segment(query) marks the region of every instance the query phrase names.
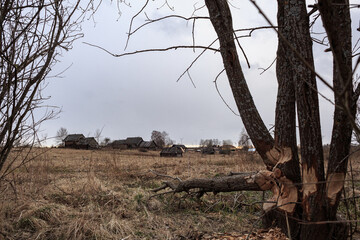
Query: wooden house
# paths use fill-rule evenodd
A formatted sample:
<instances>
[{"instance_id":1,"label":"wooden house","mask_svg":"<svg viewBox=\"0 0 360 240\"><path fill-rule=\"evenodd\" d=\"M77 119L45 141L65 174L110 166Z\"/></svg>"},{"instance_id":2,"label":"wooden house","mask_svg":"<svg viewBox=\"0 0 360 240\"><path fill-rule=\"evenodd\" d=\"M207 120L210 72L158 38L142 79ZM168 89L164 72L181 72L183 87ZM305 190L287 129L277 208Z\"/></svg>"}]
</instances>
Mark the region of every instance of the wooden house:
<instances>
[{"instance_id":1,"label":"wooden house","mask_svg":"<svg viewBox=\"0 0 360 240\"><path fill-rule=\"evenodd\" d=\"M143 143L143 139L140 137L128 137L126 140L126 142L127 148L131 149L138 148L141 143L142 141Z\"/></svg>"},{"instance_id":2,"label":"wooden house","mask_svg":"<svg viewBox=\"0 0 360 240\"><path fill-rule=\"evenodd\" d=\"M77 144L81 139L85 139L85 136L82 134L71 134L69 135L63 140L65 145L65 147L70 148L77 148Z\"/></svg>"},{"instance_id":3,"label":"wooden house","mask_svg":"<svg viewBox=\"0 0 360 240\"><path fill-rule=\"evenodd\" d=\"M215 154L216 151L214 147L204 147L206 148L202 148L201 153L204 154Z\"/></svg>"},{"instance_id":4,"label":"wooden house","mask_svg":"<svg viewBox=\"0 0 360 240\"><path fill-rule=\"evenodd\" d=\"M114 149L127 149L127 146L125 138L124 140L116 140L109 144L110 147Z\"/></svg>"},{"instance_id":5,"label":"wooden house","mask_svg":"<svg viewBox=\"0 0 360 240\"><path fill-rule=\"evenodd\" d=\"M94 137L92 137L84 138L86 137L82 134L70 134L64 139L65 147L69 148L84 149L95 149L99 148L99 144L97 142Z\"/></svg>"},{"instance_id":6,"label":"wooden house","mask_svg":"<svg viewBox=\"0 0 360 240\"><path fill-rule=\"evenodd\" d=\"M159 148L159 146L154 142L156 141L144 141L140 143L139 148L147 150L155 150Z\"/></svg>"},{"instance_id":7,"label":"wooden house","mask_svg":"<svg viewBox=\"0 0 360 240\"><path fill-rule=\"evenodd\" d=\"M117 140L114 141L110 144L108 145L114 149L134 149L139 148L141 143L144 142L142 138L140 137L128 137L127 139Z\"/></svg>"},{"instance_id":8,"label":"wooden house","mask_svg":"<svg viewBox=\"0 0 360 240\"><path fill-rule=\"evenodd\" d=\"M183 153L183 150L179 147L167 147L169 148L164 148L160 153L160 157L182 157Z\"/></svg>"},{"instance_id":9,"label":"wooden house","mask_svg":"<svg viewBox=\"0 0 360 240\"><path fill-rule=\"evenodd\" d=\"M81 149L95 149L99 148L99 144L98 143L95 139L94 137L87 137L89 138L80 139L78 143L78 148Z\"/></svg>"},{"instance_id":10,"label":"wooden house","mask_svg":"<svg viewBox=\"0 0 360 240\"><path fill-rule=\"evenodd\" d=\"M187 149L185 145L181 144L175 144L171 147L178 147L182 149L184 153L185 152L186 152Z\"/></svg>"}]
</instances>

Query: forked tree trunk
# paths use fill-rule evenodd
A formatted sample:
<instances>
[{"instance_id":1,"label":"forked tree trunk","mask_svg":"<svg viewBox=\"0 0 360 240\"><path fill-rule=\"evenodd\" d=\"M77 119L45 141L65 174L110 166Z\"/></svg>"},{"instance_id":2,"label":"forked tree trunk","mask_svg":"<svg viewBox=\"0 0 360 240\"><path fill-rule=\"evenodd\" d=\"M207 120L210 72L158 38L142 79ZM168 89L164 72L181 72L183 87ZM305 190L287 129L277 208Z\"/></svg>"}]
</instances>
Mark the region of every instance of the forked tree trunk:
<instances>
[{"instance_id":1,"label":"forked tree trunk","mask_svg":"<svg viewBox=\"0 0 360 240\"><path fill-rule=\"evenodd\" d=\"M351 123L355 116L357 99L354 97L352 80L352 55L351 32L351 21L348 0L320 0L318 4L324 27L325 27L333 55L333 80L335 104L334 120L330 148L329 160L326 179L328 183L326 186L326 200L327 218L332 220L336 218L337 209L340 202L340 198L343 187L346 174L351 141L352 129ZM332 231L338 231L339 227Z\"/></svg>"},{"instance_id":2,"label":"forked tree trunk","mask_svg":"<svg viewBox=\"0 0 360 240\"><path fill-rule=\"evenodd\" d=\"M325 175L318 98L311 39L309 29L309 21L307 13L305 0L292 1L278 0L278 11L279 45L277 55L277 76L279 85L276 110L275 131L275 141L273 142L262 122L254 104L241 69L234 41L231 13L226 0L205 0L206 5L209 11L210 19L219 38L221 54L232 91L245 127L268 168L274 172L270 174L279 185L279 189L272 189L278 202L275 206L266 206L268 212L270 207L277 207L274 214L267 214L269 218L273 217L284 230L286 229L284 218L285 214L295 221L290 221L293 238L308 239L341 239L347 237L334 234L334 230L340 227L329 224L307 224L309 223L336 219L336 211L343 182L335 184L329 179L329 175L336 180L344 180L346 169L352 128L344 111L335 110L335 122L332 143L330 160L328 174L329 183L325 185ZM343 100L353 106L352 97L351 66L351 39L350 16L348 12L348 6L334 7L331 0L318 1L326 14L325 28L331 30L333 26L347 26L341 31L333 30L328 32L330 43L336 47L334 54L339 50L340 57L335 58L334 83L335 88L342 89L342 93L336 94L335 98L338 103ZM298 155L296 143L295 114L295 101L297 105L301 150L302 174L300 175ZM291 200L302 204L290 204L285 207L280 205ZM337 37L344 32L340 44ZM339 131L342 126L346 127L344 133ZM344 1L337 0L338 5L344 4ZM302 225L295 223L299 221L307 223ZM345 160L340 163L341 158Z\"/></svg>"},{"instance_id":3,"label":"forked tree trunk","mask_svg":"<svg viewBox=\"0 0 360 240\"><path fill-rule=\"evenodd\" d=\"M334 74L333 83L335 90L335 101L338 106L335 110L334 123L327 177L325 179L324 162L321 135L319 107L311 39L305 0L288 1L278 0L278 33L279 41L277 55L277 67L278 91L276 107L275 132L275 140L271 137L262 120L253 101L240 65L235 43L231 12L227 0L205 0L211 21L219 39L221 55L235 100L246 130L263 160L268 170L255 173L242 174L214 179L193 179L185 181L165 182L163 186L154 190L156 192L169 187L175 192L187 191L198 188L199 197L205 192L223 192L245 190L262 191L271 190L274 196L264 206L265 213L264 224L274 223L296 239L306 240L347 239L347 225L327 223L336 219L336 213L345 177L352 129L351 120L355 113L355 104L357 99L353 98L351 56L351 32L349 8L343 0L319 0L319 9L327 32L334 57ZM301 171L296 140L296 104L301 148Z\"/></svg>"},{"instance_id":4,"label":"forked tree trunk","mask_svg":"<svg viewBox=\"0 0 360 240\"><path fill-rule=\"evenodd\" d=\"M323 206L325 185L324 163L321 136L321 132L319 112L318 97L315 74L313 71L314 67L314 63L312 49L312 42L309 31L309 21L307 15L305 0L291 1L278 0L279 49L282 45L286 45L288 51L282 53L286 55L286 62L282 62L283 66L279 66L286 68L286 75L289 81L293 82L295 89L301 148L302 176L302 220L306 222L316 222L326 220L326 213ZM326 225L305 224L301 227L300 236L301 239L328 239L328 234L326 231Z\"/></svg>"},{"instance_id":5,"label":"forked tree trunk","mask_svg":"<svg viewBox=\"0 0 360 240\"><path fill-rule=\"evenodd\" d=\"M269 155L269 151L274 147L274 141L267 129L263 121L258 112L246 82L240 63L234 39L234 33L231 13L227 1L219 1L207 0L205 2L209 12L210 18L219 39L221 56L222 56L225 69L234 97L237 106L241 117L247 132L266 165L269 170L276 164Z\"/></svg>"}]
</instances>

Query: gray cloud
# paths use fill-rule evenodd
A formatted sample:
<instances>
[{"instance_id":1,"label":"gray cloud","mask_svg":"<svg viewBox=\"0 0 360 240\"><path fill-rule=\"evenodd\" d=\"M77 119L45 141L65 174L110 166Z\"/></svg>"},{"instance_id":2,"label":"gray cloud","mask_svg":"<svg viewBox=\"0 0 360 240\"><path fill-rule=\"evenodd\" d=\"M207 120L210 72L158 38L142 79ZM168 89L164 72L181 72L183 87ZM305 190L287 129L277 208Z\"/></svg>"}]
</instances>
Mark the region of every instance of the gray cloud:
<instances>
[{"instance_id":1,"label":"gray cloud","mask_svg":"<svg viewBox=\"0 0 360 240\"><path fill-rule=\"evenodd\" d=\"M211 138L238 140L243 125L239 117L234 115L224 104L215 89L213 82L216 76L223 68L220 54L207 53L189 70L196 85L195 89L187 76L176 82L178 78L201 51L197 50L195 55L191 50L180 50L158 53L147 53L119 58L115 58L100 50L81 43L84 41L99 45L115 53L122 53L125 45L130 18L137 11L139 6L124 10L119 22L115 6L104 4L96 15L96 28L91 21L85 22L83 26L85 37L74 44L74 49L65 53L61 63L55 66L53 70L54 75L73 63L71 68L63 74L64 78L48 80L49 85L43 94L53 96L47 104L61 106L63 111L58 119L44 123L42 129L50 136L54 136L60 127L65 127L72 133L94 134L95 130L104 127L102 135L115 140L132 136L140 136L149 140L152 130L167 131L175 141L187 144L198 144L200 139ZM274 122L274 116L277 86L274 66L261 76L259 68L266 68L275 58L277 43L275 32L267 30L254 33L252 38L245 38L240 40L248 55L253 68L249 69L243 64L245 75L260 113L269 128ZM128 51L150 48L166 47L180 43L191 44L191 25L176 19L146 27L131 38ZM235 28L264 25L264 21L253 7L248 3L240 6L240 10L234 9L234 22ZM198 22L196 31L198 44L208 44L213 41L215 34L209 22ZM332 107L321 99L324 142L329 142L332 120ZM236 110L235 105L225 74L218 81L220 91L230 106ZM316 60L322 61L316 67L327 77L331 77L328 67L329 57L321 54ZM274 22L276 17L276 7L274 3L263 2L264 8ZM186 12L187 16L192 13L192 1L188 1L175 8ZM328 95L332 94L320 85L320 89ZM205 15L206 11L202 11L197 15ZM326 64L321 63L325 60Z\"/></svg>"}]
</instances>

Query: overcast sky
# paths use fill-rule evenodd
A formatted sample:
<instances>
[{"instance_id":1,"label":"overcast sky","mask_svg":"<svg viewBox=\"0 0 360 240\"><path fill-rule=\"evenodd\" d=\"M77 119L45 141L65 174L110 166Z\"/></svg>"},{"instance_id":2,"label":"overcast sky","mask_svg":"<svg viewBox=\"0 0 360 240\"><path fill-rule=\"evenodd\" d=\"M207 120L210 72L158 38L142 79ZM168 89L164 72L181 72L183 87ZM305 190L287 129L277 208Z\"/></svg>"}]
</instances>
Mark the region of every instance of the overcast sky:
<instances>
[{"instance_id":1,"label":"overcast sky","mask_svg":"<svg viewBox=\"0 0 360 240\"><path fill-rule=\"evenodd\" d=\"M240 118L227 108L217 92L214 83L215 77L223 68L221 56L210 51L203 55L189 70L196 89L186 75L177 82L178 78L201 52L181 49L164 52L143 53L135 55L116 58L101 50L82 43L85 42L98 45L116 54L151 48L162 48L178 45L192 45L192 22L176 19L170 19L147 26L131 37L128 47L124 52L130 20L143 4L133 3L131 7L120 5L121 13L120 17L115 3L110 4L104 1L96 14L94 20L85 21L82 26L84 37L75 42L72 51L63 52L63 56L50 75L55 75L72 65L61 77L47 79L48 85L42 94L51 98L46 104L60 107L62 111L58 118L43 123L40 136L54 137L59 127L65 127L69 133L82 133L86 136L93 136L97 129L103 129L101 137L108 137L114 140L129 137L140 136L149 141L152 130L166 131L175 142L186 144L198 144L201 139L213 139L238 141L243 125ZM256 104L268 129L274 124L274 117L277 88L275 73L275 65L262 74L260 68L267 68L275 58L277 46L276 32L270 30L254 31L251 38L241 38L240 42L245 50L252 68L247 68L243 57L239 52L244 73ZM263 26L267 25L249 1L229 1L234 5L232 9L235 29ZM187 17L192 16L195 0L168 1L175 13L165 6L159 9L164 1L150 1L150 5L144 11L153 19L170 14L180 14ZM331 68L332 62L331 54L323 52L326 47L314 44L316 68L325 79L331 81L332 72ZM208 20L197 20L195 28L196 45L209 45L217 36ZM331 134L333 106L320 97L323 143L329 143ZM217 81L220 92L230 107L237 111L226 76L222 74ZM276 24L276 1L263 0L258 2L271 20ZM146 21L144 13L134 20L134 28ZM332 93L319 83L319 90L328 97L332 99ZM196 12L196 16L208 16L207 9ZM357 9L355 22L359 20L359 13ZM201 7L204 1L199 1L196 6ZM48 141L50 145L54 142Z\"/></svg>"}]
</instances>

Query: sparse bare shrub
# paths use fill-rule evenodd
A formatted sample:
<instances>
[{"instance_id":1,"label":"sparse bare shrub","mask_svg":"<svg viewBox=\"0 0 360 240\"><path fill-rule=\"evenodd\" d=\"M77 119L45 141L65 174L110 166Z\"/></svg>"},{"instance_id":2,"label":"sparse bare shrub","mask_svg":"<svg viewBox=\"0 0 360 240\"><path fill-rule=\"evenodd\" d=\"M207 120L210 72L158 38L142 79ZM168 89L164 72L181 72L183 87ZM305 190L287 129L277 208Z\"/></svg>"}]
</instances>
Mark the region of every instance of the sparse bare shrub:
<instances>
[{"instance_id":1,"label":"sparse bare shrub","mask_svg":"<svg viewBox=\"0 0 360 240\"><path fill-rule=\"evenodd\" d=\"M64 145L64 139L68 136L68 132L66 128L62 127L57 131L56 137L55 137L57 142L59 146L63 147Z\"/></svg>"},{"instance_id":2,"label":"sparse bare shrub","mask_svg":"<svg viewBox=\"0 0 360 240\"><path fill-rule=\"evenodd\" d=\"M14 161L10 160L5 166L11 151L16 142L22 146L29 146L40 145L41 141L37 133L41 123L56 116L58 110L51 108L45 109L43 117L38 118L35 113L41 108L45 108L44 103L47 99L42 96L41 92L46 85L45 80L51 69L58 60L61 50L69 50L72 46L73 41L81 36L78 25L82 18L74 19L75 11L79 5L80 1L71 2L67 1L21 1L16 0L12 1L1 1L0 6L1 11L0 24L0 74L1 78L0 89L0 182L18 165L13 166ZM25 159L17 164L23 165L29 160ZM28 147L21 150L29 150Z\"/></svg>"}]
</instances>

